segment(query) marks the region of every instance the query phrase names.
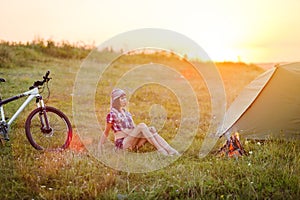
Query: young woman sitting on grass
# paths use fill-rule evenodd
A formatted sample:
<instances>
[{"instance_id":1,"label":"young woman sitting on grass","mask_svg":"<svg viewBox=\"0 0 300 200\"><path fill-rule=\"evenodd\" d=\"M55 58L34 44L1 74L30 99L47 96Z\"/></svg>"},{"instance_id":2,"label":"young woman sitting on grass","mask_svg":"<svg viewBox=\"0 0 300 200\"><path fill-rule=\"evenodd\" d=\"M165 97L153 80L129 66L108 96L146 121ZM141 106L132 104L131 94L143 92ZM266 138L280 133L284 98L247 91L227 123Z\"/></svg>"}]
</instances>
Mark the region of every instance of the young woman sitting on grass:
<instances>
[{"instance_id":1,"label":"young woman sitting on grass","mask_svg":"<svg viewBox=\"0 0 300 200\"><path fill-rule=\"evenodd\" d=\"M116 148L125 149L137 150L147 142L151 143L157 150L159 152L165 155L179 155L178 151L171 147L157 132L154 127L148 127L146 124L142 123L135 125L131 115L125 108L127 104L126 94L123 90L119 89L114 89L111 94L111 109L106 118L106 126L104 131L100 140L100 147L105 142L108 136L111 129L114 131L115 144Z\"/></svg>"}]
</instances>

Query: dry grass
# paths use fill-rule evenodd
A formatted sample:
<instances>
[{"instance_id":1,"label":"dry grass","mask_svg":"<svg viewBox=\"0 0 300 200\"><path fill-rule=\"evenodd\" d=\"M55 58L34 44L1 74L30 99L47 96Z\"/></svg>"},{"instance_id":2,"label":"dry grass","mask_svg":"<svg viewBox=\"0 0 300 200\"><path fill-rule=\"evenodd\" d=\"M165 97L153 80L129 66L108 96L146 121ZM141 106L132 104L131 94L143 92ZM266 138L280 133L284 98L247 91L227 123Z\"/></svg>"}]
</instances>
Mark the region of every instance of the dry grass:
<instances>
[{"instance_id":1,"label":"dry grass","mask_svg":"<svg viewBox=\"0 0 300 200\"><path fill-rule=\"evenodd\" d=\"M206 88L201 77L192 70L188 70L185 61L177 63L173 58L168 60L163 64L172 66L177 69L191 84L197 95L197 99L200 106L201 125L190 147L184 152L180 158L166 167L147 173L129 173L116 170L105 165L84 148L83 143L92 143L97 141L81 140L76 134L69 149L61 153L48 153L35 151L27 141L24 135L24 122L30 109L24 113L13 126L11 132L11 142L0 148L0 195L1 199L267 199L294 199L300 196L300 172L299 168L300 158L298 153L300 149L299 141L286 142L277 140L263 144L242 140L246 150L253 154L237 159L220 158L210 154L203 159L198 158L199 149L210 119L210 103ZM23 91L30 85L32 81L39 78L50 68L52 75L51 96L48 104L64 111L73 123L72 102L73 88L77 71L81 63L80 60L51 59L46 62L33 62L32 67L1 68L1 75L9 81L1 86L1 92L4 97ZM169 141L174 137L174 133L180 124L180 104L175 95L164 87L156 84L151 84L139 89L130 99L130 108L137 122L144 121L150 124L149 112L153 103L163 105L167 115L166 122L161 131L162 135ZM224 81L228 102L232 101L245 85L263 71L253 65L248 65L240 63L216 63ZM146 63L154 57L135 57L134 60L120 60L104 73L106 79L97 85L96 101L97 119L100 124L104 125L105 115L109 105L108 95L122 70L126 71L132 67L131 63ZM8 116L20 102L5 106ZM148 145L141 150L145 152L155 150ZM101 135L100 130L93 135ZM78 130L74 126L75 134Z\"/></svg>"}]
</instances>

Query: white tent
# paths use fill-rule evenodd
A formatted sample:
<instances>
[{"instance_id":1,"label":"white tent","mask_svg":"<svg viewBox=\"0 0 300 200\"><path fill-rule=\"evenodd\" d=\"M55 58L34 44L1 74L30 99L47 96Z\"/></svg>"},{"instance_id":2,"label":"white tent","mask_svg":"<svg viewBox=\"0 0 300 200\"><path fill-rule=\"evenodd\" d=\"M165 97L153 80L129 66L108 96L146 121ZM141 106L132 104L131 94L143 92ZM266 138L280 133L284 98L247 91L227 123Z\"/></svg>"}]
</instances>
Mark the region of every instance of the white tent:
<instances>
[{"instance_id":1,"label":"white tent","mask_svg":"<svg viewBox=\"0 0 300 200\"><path fill-rule=\"evenodd\" d=\"M242 137L254 139L282 138L289 139L300 139L300 63L294 63L275 67L267 71L253 81L247 86L245 88L229 107L225 115L223 126L218 136L228 135L236 131L240 133Z\"/></svg>"}]
</instances>

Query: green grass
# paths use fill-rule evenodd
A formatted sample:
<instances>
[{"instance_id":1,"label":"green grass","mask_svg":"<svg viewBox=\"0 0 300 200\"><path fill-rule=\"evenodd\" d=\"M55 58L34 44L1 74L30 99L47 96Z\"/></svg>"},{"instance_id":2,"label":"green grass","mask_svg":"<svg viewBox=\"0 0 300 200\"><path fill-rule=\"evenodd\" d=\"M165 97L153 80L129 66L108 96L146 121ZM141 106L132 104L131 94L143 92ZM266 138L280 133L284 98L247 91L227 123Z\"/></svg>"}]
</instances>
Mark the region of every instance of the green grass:
<instances>
[{"instance_id":1,"label":"green grass","mask_svg":"<svg viewBox=\"0 0 300 200\"><path fill-rule=\"evenodd\" d=\"M119 171L106 166L83 148L76 134L70 149L60 153L37 151L31 147L25 136L24 123L34 104L23 113L13 125L10 133L11 141L0 147L0 199L297 199L300 195L300 155L300 142L276 140L263 143L247 141L241 136L242 142L246 150L252 152L248 156L232 159L216 156L212 153L200 160L198 156L204 135L208 127L209 114L210 108L209 97L203 84L198 84L199 77L193 77L194 73L185 70L178 65L178 69L189 79L193 88L197 93L200 107L202 123L190 147L176 161L164 168L146 173L131 173ZM79 58L74 58L70 55L64 57L46 54L42 50L20 45L6 45L6 52L12 55L22 52L32 58L26 65L19 66L18 63L24 59L25 55L9 60L8 54L2 54L0 50L1 59L6 59L6 66L0 66L0 77L6 78L7 82L0 85L0 92L3 98L25 91L34 81L41 78L47 70L51 70L51 95L47 104L58 108L68 115L73 123L72 102L72 95L76 74L83 61ZM160 134L169 141L174 137L174 131L179 124L181 114L178 101L175 96L163 87L154 84L143 87L130 99L130 107L135 116L136 122L145 122L150 123L149 110L154 103L163 105L168 115L165 125L162 129ZM228 102L231 102L245 84L263 71L253 66L234 63L219 63L218 66L224 81ZM114 67L106 72L109 78L98 85L96 98L97 118L100 124L104 125L109 103L108 95L112 86L118 78L118 72L130 68L131 59L127 57L123 60L113 63ZM11 104L5 105L6 113L9 117L22 102L19 100ZM151 56L141 58L135 57L134 62L147 63ZM149 144L140 150L146 152L154 150ZM176 65L175 61L171 59L164 64ZM212 150L216 150L222 145L221 140ZM161 92L167 94L167 98L160 98ZM233 75L239 72L239 78ZM102 134L99 130L95 135Z\"/></svg>"}]
</instances>

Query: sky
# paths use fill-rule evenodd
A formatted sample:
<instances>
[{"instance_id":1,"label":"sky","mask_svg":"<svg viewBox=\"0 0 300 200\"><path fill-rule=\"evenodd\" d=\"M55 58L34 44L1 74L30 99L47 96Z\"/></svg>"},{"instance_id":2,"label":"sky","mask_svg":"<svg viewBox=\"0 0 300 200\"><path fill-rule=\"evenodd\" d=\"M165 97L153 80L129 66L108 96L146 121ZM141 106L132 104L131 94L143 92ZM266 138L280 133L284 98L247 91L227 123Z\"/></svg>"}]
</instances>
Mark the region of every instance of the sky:
<instances>
[{"instance_id":1,"label":"sky","mask_svg":"<svg viewBox=\"0 0 300 200\"><path fill-rule=\"evenodd\" d=\"M50 39L58 42L63 41L68 41L72 43L78 43L99 45L114 36L132 30L144 28L159 28L166 29L180 33L191 39L204 49L210 58L215 61L241 61L250 63L271 62L291 62L300 61L300 0L186 0L78 0L0 0L0 40L19 42L25 42L40 38L47 40Z\"/></svg>"}]
</instances>

